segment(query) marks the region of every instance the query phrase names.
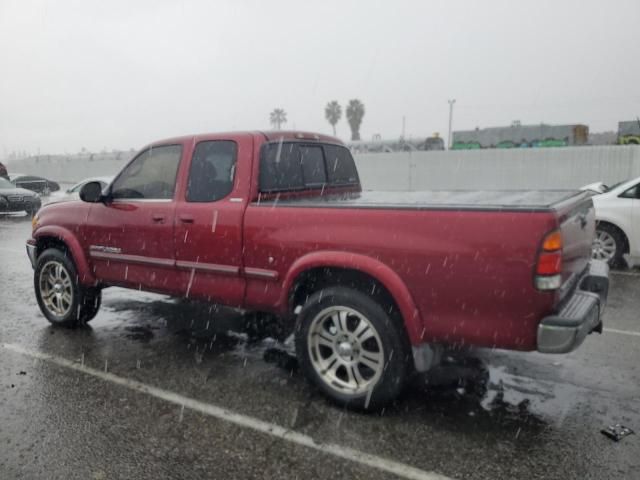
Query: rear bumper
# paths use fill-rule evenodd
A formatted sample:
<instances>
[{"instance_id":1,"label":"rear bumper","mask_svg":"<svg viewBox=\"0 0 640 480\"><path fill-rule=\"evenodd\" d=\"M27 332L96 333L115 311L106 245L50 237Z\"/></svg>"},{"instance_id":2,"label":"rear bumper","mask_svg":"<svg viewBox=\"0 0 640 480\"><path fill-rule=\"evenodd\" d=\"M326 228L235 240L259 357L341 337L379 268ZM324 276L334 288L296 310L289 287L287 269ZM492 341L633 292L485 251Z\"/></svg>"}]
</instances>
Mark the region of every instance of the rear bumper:
<instances>
[{"instance_id":1,"label":"rear bumper","mask_svg":"<svg viewBox=\"0 0 640 480\"><path fill-rule=\"evenodd\" d=\"M566 353L574 350L580 346L588 334L594 331L601 333L602 329L602 316L608 295L609 283L609 269L607 264L602 261L592 260L588 271L580 281L575 291L558 313L544 318L538 326L537 339L537 348L540 353Z\"/></svg>"}]
</instances>

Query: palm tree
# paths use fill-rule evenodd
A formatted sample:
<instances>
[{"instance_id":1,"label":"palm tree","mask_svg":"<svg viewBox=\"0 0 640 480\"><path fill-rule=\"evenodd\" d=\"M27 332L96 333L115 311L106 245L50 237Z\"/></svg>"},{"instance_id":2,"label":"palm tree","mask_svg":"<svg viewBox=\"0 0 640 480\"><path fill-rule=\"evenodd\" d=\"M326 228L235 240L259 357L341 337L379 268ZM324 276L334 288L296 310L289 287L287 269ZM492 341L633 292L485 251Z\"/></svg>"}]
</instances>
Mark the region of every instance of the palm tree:
<instances>
[{"instance_id":1,"label":"palm tree","mask_svg":"<svg viewBox=\"0 0 640 480\"><path fill-rule=\"evenodd\" d=\"M280 130L282 125L287 122L286 113L285 109L279 108L275 108L270 114L270 123L275 129Z\"/></svg>"},{"instance_id":2,"label":"palm tree","mask_svg":"<svg viewBox=\"0 0 640 480\"><path fill-rule=\"evenodd\" d=\"M334 100L328 103L325 108L325 117L331 125L333 129L333 135L336 136L336 130L335 126L341 118L342 114L342 109L338 102Z\"/></svg>"},{"instance_id":3,"label":"palm tree","mask_svg":"<svg viewBox=\"0 0 640 480\"><path fill-rule=\"evenodd\" d=\"M364 105L360 100L356 99L351 99L346 109L346 116L350 126L352 134L351 137L352 141L360 140L360 135L359 131L361 123L365 113L365 109Z\"/></svg>"}]
</instances>

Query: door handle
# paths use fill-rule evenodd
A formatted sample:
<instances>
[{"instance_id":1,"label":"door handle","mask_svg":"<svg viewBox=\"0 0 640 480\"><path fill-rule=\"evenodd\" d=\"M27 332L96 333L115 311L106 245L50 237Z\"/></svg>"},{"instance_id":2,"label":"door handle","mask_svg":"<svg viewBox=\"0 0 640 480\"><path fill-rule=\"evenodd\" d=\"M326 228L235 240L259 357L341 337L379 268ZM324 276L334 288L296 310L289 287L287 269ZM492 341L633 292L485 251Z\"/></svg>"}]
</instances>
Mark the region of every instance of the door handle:
<instances>
[{"instance_id":1,"label":"door handle","mask_svg":"<svg viewBox=\"0 0 640 480\"><path fill-rule=\"evenodd\" d=\"M155 223L164 223L165 219L165 216L161 214L152 214L152 221Z\"/></svg>"},{"instance_id":2,"label":"door handle","mask_svg":"<svg viewBox=\"0 0 640 480\"><path fill-rule=\"evenodd\" d=\"M183 214L178 216L179 220L183 223L194 223L194 217L190 215L187 215Z\"/></svg>"}]
</instances>

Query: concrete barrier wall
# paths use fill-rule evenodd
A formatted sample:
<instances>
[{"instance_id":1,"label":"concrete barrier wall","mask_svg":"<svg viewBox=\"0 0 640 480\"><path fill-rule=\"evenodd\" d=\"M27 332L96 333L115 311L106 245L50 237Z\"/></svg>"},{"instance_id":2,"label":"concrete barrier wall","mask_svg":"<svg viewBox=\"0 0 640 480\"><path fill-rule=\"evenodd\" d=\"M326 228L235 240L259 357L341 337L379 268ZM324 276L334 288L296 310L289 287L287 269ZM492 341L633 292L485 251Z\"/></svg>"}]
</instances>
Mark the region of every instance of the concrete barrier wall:
<instances>
[{"instance_id":1,"label":"concrete barrier wall","mask_svg":"<svg viewBox=\"0 0 640 480\"><path fill-rule=\"evenodd\" d=\"M479 189L553 189L574 188L601 180L609 184L626 179L640 176L640 146L593 146L556 148L426 152L415 152L360 154L355 156L364 189L373 190ZM131 152L124 152L118 155L104 154L65 157L61 156L42 156L9 163L9 170L38 175L64 182L74 182L90 176L114 175L122 168L131 156Z\"/></svg>"},{"instance_id":2,"label":"concrete barrier wall","mask_svg":"<svg viewBox=\"0 0 640 480\"><path fill-rule=\"evenodd\" d=\"M63 156L46 155L8 162L7 167L10 173L20 173L36 175L64 183L75 183L87 177L114 175L122 169L134 153L130 152L122 152L118 155L109 153L103 154Z\"/></svg>"},{"instance_id":3,"label":"concrete barrier wall","mask_svg":"<svg viewBox=\"0 0 640 480\"><path fill-rule=\"evenodd\" d=\"M381 190L475 189L552 189L575 188L598 181L610 184L626 179L640 176L640 146L595 146L591 147L577 147L526 149L424 152L362 154L355 156L364 189Z\"/></svg>"}]
</instances>

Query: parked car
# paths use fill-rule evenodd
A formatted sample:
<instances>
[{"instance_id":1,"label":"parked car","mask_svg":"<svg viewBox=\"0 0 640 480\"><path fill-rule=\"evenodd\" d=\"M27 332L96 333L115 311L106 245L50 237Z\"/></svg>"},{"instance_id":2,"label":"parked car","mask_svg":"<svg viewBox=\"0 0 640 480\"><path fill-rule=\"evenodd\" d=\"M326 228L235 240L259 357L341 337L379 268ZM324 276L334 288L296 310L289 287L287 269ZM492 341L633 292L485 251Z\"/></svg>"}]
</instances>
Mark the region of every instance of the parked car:
<instances>
[{"instance_id":1,"label":"parked car","mask_svg":"<svg viewBox=\"0 0 640 480\"><path fill-rule=\"evenodd\" d=\"M3 165L0 161L0 178L5 178L3 179L9 180L7 169L4 164Z\"/></svg>"},{"instance_id":2,"label":"parked car","mask_svg":"<svg viewBox=\"0 0 640 480\"><path fill-rule=\"evenodd\" d=\"M599 188L589 188L593 185L582 187L597 193L593 198L596 214L596 235L593 245L593 258L606 261L613 266L622 266L625 262L624 257L627 253L631 263L640 261L640 177L631 180L619 183L611 187L601 184Z\"/></svg>"},{"instance_id":3,"label":"parked car","mask_svg":"<svg viewBox=\"0 0 640 480\"><path fill-rule=\"evenodd\" d=\"M52 192L60 190L60 187L58 183L39 176L20 174L11 174L10 177L11 182L18 187L33 191L43 195L48 195Z\"/></svg>"},{"instance_id":4,"label":"parked car","mask_svg":"<svg viewBox=\"0 0 640 480\"><path fill-rule=\"evenodd\" d=\"M27 242L27 252L34 268L35 294L43 315L54 325L73 326L90 320L98 313L103 288L115 285L204 300L279 315L285 329L293 334L300 368L316 386L336 402L358 408L378 408L398 396L411 372L427 370L438 363L444 345L467 345L560 354L577 348L589 333L603 330L601 317L608 290L608 266L590 257L596 222L590 194L576 191L451 192L362 192L355 163L348 149L336 138L316 134L280 131L189 136L158 142L140 151L104 192L99 182L86 183L79 194L83 201L45 205L34 220L33 236Z\"/></svg>"},{"instance_id":5,"label":"parked car","mask_svg":"<svg viewBox=\"0 0 640 480\"><path fill-rule=\"evenodd\" d=\"M16 187L15 185L5 178L0 178L0 213L15 212L25 211L28 215L33 215L41 208L41 201L38 194L26 189Z\"/></svg>"},{"instance_id":6,"label":"parked car","mask_svg":"<svg viewBox=\"0 0 640 480\"><path fill-rule=\"evenodd\" d=\"M90 182L98 182L104 190L113 179L113 177L106 177L91 177L83 180L77 183L63 192L64 191L59 191L52 194L48 203L58 202L65 201L78 200L80 191L84 185Z\"/></svg>"}]
</instances>

